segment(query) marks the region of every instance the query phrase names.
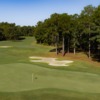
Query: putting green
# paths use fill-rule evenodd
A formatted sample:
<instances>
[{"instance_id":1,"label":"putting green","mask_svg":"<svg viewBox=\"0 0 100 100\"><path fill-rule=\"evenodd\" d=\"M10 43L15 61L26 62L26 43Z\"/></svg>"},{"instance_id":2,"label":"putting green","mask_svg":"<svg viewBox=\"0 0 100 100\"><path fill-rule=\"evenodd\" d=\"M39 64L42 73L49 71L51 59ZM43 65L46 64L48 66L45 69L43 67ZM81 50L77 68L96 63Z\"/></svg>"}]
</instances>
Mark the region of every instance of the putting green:
<instances>
[{"instance_id":1,"label":"putting green","mask_svg":"<svg viewBox=\"0 0 100 100\"><path fill-rule=\"evenodd\" d=\"M79 92L94 93L100 93L100 76L97 74L88 73L82 72L70 71L58 70L54 69L44 68L40 66L32 64L16 63L14 64L6 64L0 65L0 91L3 92L13 92L24 91L40 89L47 88L52 88L63 89L75 91Z\"/></svg>"}]
</instances>

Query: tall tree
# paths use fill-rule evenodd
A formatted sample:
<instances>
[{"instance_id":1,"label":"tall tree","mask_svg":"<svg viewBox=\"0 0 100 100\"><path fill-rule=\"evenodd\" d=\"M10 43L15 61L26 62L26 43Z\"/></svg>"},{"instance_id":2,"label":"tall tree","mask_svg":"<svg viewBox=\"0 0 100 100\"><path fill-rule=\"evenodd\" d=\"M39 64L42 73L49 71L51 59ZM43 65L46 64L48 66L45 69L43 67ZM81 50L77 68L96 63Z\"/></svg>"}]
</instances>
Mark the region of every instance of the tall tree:
<instances>
[{"instance_id":1,"label":"tall tree","mask_svg":"<svg viewBox=\"0 0 100 100\"><path fill-rule=\"evenodd\" d=\"M65 53L65 41L66 41L65 37L67 36L67 38L68 36L67 41L69 41L69 37L70 25L71 20L70 16L66 13L64 13L60 15L59 22L59 28L60 32L62 35L62 54L64 57ZM69 44L67 46L69 49Z\"/></svg>"},{"instance_id":2,"label":"tall tree","mask_svg":"<svg viewBox=\"0 0 100 100\"><path fill-rule=\"evenodd\" d=\"M60 15L56 13L52 14L51 16L52 28L55 28L53 30L55 31L53 32L55 37L56 43L55 41L56 51L57 56L59 52L58 53L58 49L59 37L58 27L59 23L59 17Z\"/></svg>"},{"instance_id":3,"label":"tall tree","mask_svg":"<svg viewBox=\"0 0 100 100\"><path fill-rule=\"evenodd\" d=\"M78 34L79 30L78 30L80 26L79 25L79 19L78 21L79 15L77 14L75 14L71 16L71 23L70 28L72 39L72 44L74 55L76 54L76 45L80 44L78 42L78 36L79 32Z\"/></svg>"},{"instance_id":4,"label":"tall tree","mask_svg":"<svg viewBox=\"0 0 100 100\"><path fill-rule=\"evenodd\" d=\"M90 40L91 36L92 28L91 28L93 24L92 17L93 14L95 10L95 7L91 6L93 5L89 5L85 7L84 8L84 9L81 14L81 16L83 20L84 27L85 29L84 28L84 33L88 35L88 56L90 59L91 53L91 41Z\"/></svg>"}]
</instances>

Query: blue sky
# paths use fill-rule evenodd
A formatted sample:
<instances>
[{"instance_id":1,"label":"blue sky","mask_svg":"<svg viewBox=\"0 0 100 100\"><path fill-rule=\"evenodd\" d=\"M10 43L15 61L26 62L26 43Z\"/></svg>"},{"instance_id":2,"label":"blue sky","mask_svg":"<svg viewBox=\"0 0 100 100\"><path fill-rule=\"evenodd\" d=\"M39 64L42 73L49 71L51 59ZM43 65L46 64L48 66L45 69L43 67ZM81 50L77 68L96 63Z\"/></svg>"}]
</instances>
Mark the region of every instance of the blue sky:
<instances>
[{"instance_id":1,"label":"blue sky","mask_svg":"<svg viewBox=\"0 0 100 100\"><path fill-rule=\"evenodd\" d=\"M10 23L16 23L18 25L37 25L35 24L39 21L42 21L47 18L49 18L50 15L54 13L64 13L73 14L77 13L79 14L84 7L91 4L94 6L96 6L100 5L100 0L0 0L0 22L6 22L6 21Z\"/></svg>"}]
</instances>

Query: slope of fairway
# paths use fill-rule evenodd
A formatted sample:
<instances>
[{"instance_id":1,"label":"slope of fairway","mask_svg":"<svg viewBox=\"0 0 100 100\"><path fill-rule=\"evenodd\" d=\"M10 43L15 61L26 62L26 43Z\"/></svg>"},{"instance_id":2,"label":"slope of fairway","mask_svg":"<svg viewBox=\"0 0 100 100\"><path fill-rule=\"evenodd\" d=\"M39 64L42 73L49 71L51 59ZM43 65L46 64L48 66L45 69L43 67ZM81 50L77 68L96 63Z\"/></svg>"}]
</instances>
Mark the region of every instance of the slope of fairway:
<instances>
[{"instance_id":1,"label":"slope of fairway","mask_svg":"<svg viewBox=\"0 0 100 100\"><path fill-rule=\"evenodd\" d=\"M0 93L0 99L3 100L99 100L100 96L99 94L91 93L82 93L74 91L70 91L61 89L52 89L48 88L50 89L41 89L29 91L21 92L12 92L14 93L10 92L11 93L4 92Z\"/></svg>"},{"instance_id":2,"label":"slope of fairway","mask_svg":"<svg viewBox=\"0 0 100 100\"><path fill-rule=\"evenodd\" d=\"M23 91L45 88L53 88L64 89L76 91L81 92L96 93L100 93L100 90L97 88L100 88L100 75L96 74L81 72L63 71L58 70L54 69L43 68L35 65L25 64L19 63L15 63L15 65L13 64L5 64L0 66L0 91L6 92L10 92Z\"/></svg>"},{"instance_id":3,"label":"slope of fairway","mask_svg":"<svg viewBox=\"0 0 100 100\"><path fill-rule=\"evenodd\" d=\"M31 62L30 61L29 57L32 56L40 56L51 57L55 56L53 53L49 52L54 47L50 47L41 45L37 45L34 38L29 37L24 40L20 41L4 41L0 42L1 47L2 46L11 46L11 48L0 48L0 100L99 100L100 96L100 68L92 65L91 64L84 61L80 61L76 60L73 63L66 67L67 66L54 67L56 66L51 66L45 63ZM62 56L58 58L62 60ZM67 59L67 57L63 59Z\"/></svg>"}]
</instances>

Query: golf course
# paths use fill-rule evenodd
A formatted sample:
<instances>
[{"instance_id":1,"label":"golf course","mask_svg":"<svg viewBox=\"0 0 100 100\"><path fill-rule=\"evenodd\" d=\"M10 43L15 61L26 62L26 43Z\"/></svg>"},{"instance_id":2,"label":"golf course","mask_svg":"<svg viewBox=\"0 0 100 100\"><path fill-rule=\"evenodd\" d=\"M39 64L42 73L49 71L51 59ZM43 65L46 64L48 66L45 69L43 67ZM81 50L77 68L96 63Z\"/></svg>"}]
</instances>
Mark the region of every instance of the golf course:
<instances>
[{"instance_id":1,"label":"golf course","mask_svg":"<svg viewBox=\"0 0 100 100\"><path fill-rule=\"evenodd\" d=\"M48 46L37 44L35 38L33 37L25 37L25 39L17 41L1 41L0 44L0 100L99 100L100 96L100 63L89 60L87 56L84 53L78 54L78 52L75 56L70 54L66 54L64 57L59 54L58 57L55 52L49 52L56 47L51 46ZM65 61L73 61L63 66L63 65L59 63L59 66L51 65L47 62L45 62L47 57L50 61L50 58L56 58L56 61L62 62ZM45 58L42 63L39 59L44 57ZM41 57L39 58L38 58L36 57Z\"/></svg>"}]
</instances>

